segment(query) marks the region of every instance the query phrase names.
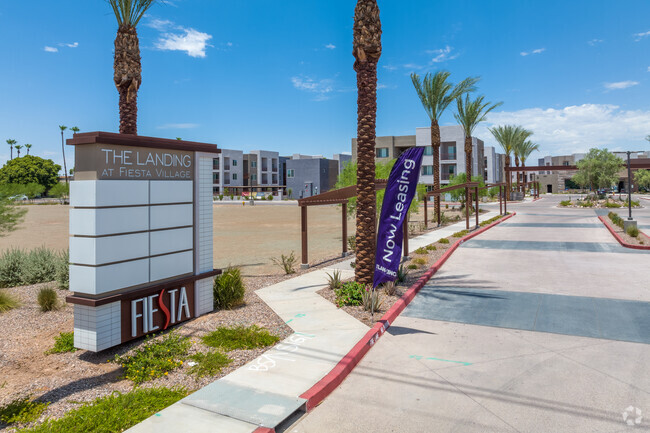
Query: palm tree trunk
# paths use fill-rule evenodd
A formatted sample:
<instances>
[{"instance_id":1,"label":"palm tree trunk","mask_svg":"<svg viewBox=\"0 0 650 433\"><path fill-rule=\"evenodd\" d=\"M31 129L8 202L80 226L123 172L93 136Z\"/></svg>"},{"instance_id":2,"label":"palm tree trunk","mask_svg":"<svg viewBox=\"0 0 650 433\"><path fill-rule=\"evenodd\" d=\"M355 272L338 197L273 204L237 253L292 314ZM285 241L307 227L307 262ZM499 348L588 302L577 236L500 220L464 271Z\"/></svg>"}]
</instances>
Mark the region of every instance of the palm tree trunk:
<instances>
[{"instance_id":1,"label":"palm tree trunk","mask_svg":"<svg viewBox=\"0 0 650 433\"><path fill-rule=\"evenodd\" d=\"M114 70L114 82L119 94L119 101L120 123L119 132L125 134L137 134L137 94L141 81L141 62L138 37L135 27L123 26L118 29L115 44Z\"/></svg>"},{"instance_id":2,"label":"palm tree trunk","mask_svg":"<svg viewBox=\"0 0 650 433\"><path fill-rule=\"evenodd\" d=\"M516 172L516 187L518 192L521 190L520 185L520 173L518 169L519 167L519 159L516 155L515 158L515 164L517 169Z\"/></svg>"},{"instance_id":3,"label":"palm tree trunk","mask_svg":"<svg viewBox=\"0 0 650 433\"><path fill-rule=\"evenodd\" d=\"M510 156L506 155L505 159L506 175L505 182L506 180L506 191L507 197L504 199L508 200L510 199L511 187L512 177L512 173L507 169L510 168L511 163Z\"/></svg>"},{"instance_id":4,"label":"palm tree trunk","mask_svg":"<svg viewBox=\"0 0 650 433\"><path fill-rule=\"evenodd\" d=\"M64 167L64 172L66 183L67 186L68 184L68 175L66 163L64 141L64 135L62 130L61 132L62 152Z\"/></svg>"},{"instance_id":5,"label":"palm tree trunk","mask_svg":"<svg viewBox=\"0 0 650 433\"><path fill-rule=\"evenodd\" d=\"M466 176L466 182L471 182L472 174L472 136L466 136L464 145L465 149ZM466 200L466 204L471 210L471 194L467 194Z\"/></svg>"},{"instance_id":6,"label":"palm tree trunk","mask_svg":"<svg viewBox=\"0 0 650 433\"><path fill-rule=\"evenodd\" d=\"M376 207L375 176L375 144L376 114L377 62L358 62L355 68L357 72L358 100L358 108L357 157L358 161L357 174L357 221L356 242L357 248L355 272L355 279L358 283L367 284L372 284L375 261L376 237Z\"/></svg>"},{"instance_id":7,"label":"palm tree trunk","mask_svg":"<svg viewBox=\"0 0 650 433\"><path fill-rule=\"evenodd\" d=\"M440 130L437 120L433 119L431 122L431 137L433 161L433 186L434 190L440 189L440 147L441 143ZM434 197L434 203L435 213L437 221L437 225L440 226L441 204L440 194ZM425 200L427 199L425 195Z\"/></svg>"}]
</instances>

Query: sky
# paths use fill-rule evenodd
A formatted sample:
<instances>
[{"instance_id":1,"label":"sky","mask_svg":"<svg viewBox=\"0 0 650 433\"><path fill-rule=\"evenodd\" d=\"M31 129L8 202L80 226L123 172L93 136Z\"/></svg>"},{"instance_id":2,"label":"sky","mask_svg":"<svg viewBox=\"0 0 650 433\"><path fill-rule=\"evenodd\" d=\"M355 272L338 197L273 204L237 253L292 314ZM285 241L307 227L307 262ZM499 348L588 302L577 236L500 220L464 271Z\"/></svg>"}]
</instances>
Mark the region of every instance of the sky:
<instances>
[{"instance_id":1,"label":"sky","mask_svg":"<svg viewBox=\"0 0 650 433\"><path fill-rule=\"evenodd\" d=\"M377 0L381 11L383 52L379 62L377 135L410 135L430 122L414 91L409 75L448 70L454 83L470 76L481 77L476 94L494 102L503 102L473 134L489 145L496 145L487 127L514 123L532 130L540 151L529 158L583 152L594 146L615 150L648 150L650 144L643 138L650 133L650 3L646 0L545 0ZM257 149L276 150L283 154L330 154L350 151L351 139L356 136L356 76L353 69L352 32L355 0L239 0L169 0L153 5L138 26L144 78L138 96L138 134L213 143L220 147L248 151ZM106 0L67 0L63 2L37 0L30 2L0 2L0 166L9 158L8 138L33 145L31 153L62 163L60 125L77 126L83 131L118 131L118 95L113 83L113 43L118 25ZM455 125L452 106L441 118L441 125ZM66 146L69 167L73 166L71 146Z\"/></svg>"}]
</instances>

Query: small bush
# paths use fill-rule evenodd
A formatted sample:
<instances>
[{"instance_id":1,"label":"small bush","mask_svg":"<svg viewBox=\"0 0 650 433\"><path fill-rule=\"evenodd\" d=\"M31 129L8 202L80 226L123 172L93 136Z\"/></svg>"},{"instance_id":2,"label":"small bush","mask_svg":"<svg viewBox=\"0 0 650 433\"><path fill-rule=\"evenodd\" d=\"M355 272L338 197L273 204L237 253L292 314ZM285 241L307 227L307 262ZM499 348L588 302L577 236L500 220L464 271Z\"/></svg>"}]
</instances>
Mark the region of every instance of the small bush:
<instances>
[{"instance_id":1,"label":"small bush","mask_svg":"<svg viewBox=\"0 0 650 433\"><path fill-rule=\"evenodd\" d=\"M32 400L30 396L26 396L15 400L0 408L0 421L6 424L23 423L27 423L35 421L38 419L47 407L49 403L45 403Z\"/></svg>"},{"instance_id":2,"label":"small bush","mask_svg":"<svg viewBox=\"0 0 650 433\"><path fill-rule=\"evenodd\" d=\"M39 290L37 297L37 301L40 307L42 312L56 311L59 307L59 303L56 291L50 287L44 287Z\"/></svg>"},{"instance_id":3,"label":"small bush","mask_svg":"<svg viewBox=\"0 0 650 433\"><path fill-rule=\"evenodd\" d=\"M350 263L350 267L354 269L356 266L356 261L351 261Z\"/></svg>"},{"instance_id":4,"label":"small bush","mask_svg":"<svg viewBox=\"0 0 650 433\"><path fill-rule=\"evenodd\" d=\"M414 263L418 265L425 265L427 263L426 259L422 258L416 258L412 260L412 263Z\"/></svg>"},{"instance_id":5,"label":"small bush","mask_svg":"<svg viewBox=\"0 0 650 433\"><path fill-rule=\"evenodd\" d=\"M108 396L99 398L90 403L84 404L80 407L67 412L61 419L49 419L40 425L20 431L23 433L85 433L89 432L104 433L124 431L188 395L186 389L177 387L170 389L162 387L156 388L137 388L128 393L114 392Z\"/></svg>"},{"instance_id":6,"label":"small bush","mask_svg":"<svg viewBox=\"0 0 650 433\"><path fill-rule=\"evenodd\" d=\"M224 195L222 194L219 195L219 200L222 201L224 197Z\"/></svg>"},{"instance_id":7,"label":"small bush","mask_svg":"<svg viewBox=\"0 0 650 433\"><path fill-rule=\"evenodd\" d=\"M639 234L639 230L637 227L629 226L626 232L629 236L636 238L637 238Z\"/></svg>"},{"instance_id":8,"label":"small bush","mask_svg":"<svg viewBox=\"0 0 650 433\"><path fill-rule=\"evenodd\" d=\"M0 287L13 287L21 285L22 281L21 270L25 261L25 253L19 249L12 248L5 251L0 255Z\"/></svg>"},{"instance_id":9,"label":"small bush","mask_svg":"<svg viewBox=\"0 0 650 433\"><path fill-rule=\"evenodd\" d=\"M19 306L19 303L17 299L5 291L0 289L0 313L3 313Z\"/></svg>"},{"instance_id":10,"label":"small bush","mask_svg":"<svg viewBox=\"0 0 650 433\"><path fill-rule=\"evenodd\" d=\"M445 209L449 209L449 204L445 204Z\"/></svg>"},{"instance_id":11,"label":"small bush","mask_svg":"<svg viewBox=\"0 0 650 433\"><path fill-rule=\"evenodd\" d=\"M405 282L409 272L404 266L402 263L398 269L396 281L397 283L401 283Z\"/></svg>"},{"instance_id":12,"label":"small bush","mask_svg":"<svg viewBox=\"0 0 650 433\"><path fill-rule=\"evenodd\" d=\"M436 245L430 244L426 246L426 250L429 251L436 251L437 249Z\"/></svg>"},{"instance_id":13,"label":"small bush","mask_svg":"<svg viewBox=\"0 0 650 433\"><path fill-rule=\"evenodd\" d=\"M341 272L338 270L332 272L332 274L327 273L328 283L328 287L332 290L339 288L341 284Z\"/></svg>"},{"instance_id":14,"label":"small bush","mask_svg":"<svg viewBox=\"0 0 650 433\"><path fill-rule=\"evenodd\" d=\"M219 327L214 331L202 337L203 343L210 347L219 348L228 351L239 349L252 349L270 346L277 342L279 338L269 333L268 330L253 325L248 327L241 326L229 327Z\"/></svg>"},{"instance_id":15,"label":"small bush","mask_svg":"<svg viewBox=\"0 0 650 433\"><path fill-rule=\"evenodd\" d=\"M467 230L462 230L460 231L455 233L451 236L458 238L462 237L468 234L470 232Z\"/></svg>"},{"instance_id":16,"label":"small bush","mask_svg":"<svg viewBox=\"0 0 650 433\"><path fill-rule=\"evenodd\" d=\"M57 259L56 266L56 272L55 276L58 284L58 288L62 290L69 290L69 251L65 250L60 253Z\"/></svg>"},{"instance_id":17,"label":"small bush","mask_svg":"<svg viewBox=\"0 0 650 433\"><path fill-rule=\"evenodd\" d=\"M280 258L281 259L275 258L271 259L274 264L282 268L286 275L296 273L294 268L297 260L293 251L292 251L290 255L286 256L283 253Z\"/></svg>"},{"instance_id":18,"label":"small bush","mask_svg":"<svg viewBox=\"0 0 650 433\"><path fill-rule=\"evenodd\" d=\"M268 201L272 201L274 199L272 194L268 196L267 199Z\"/></svg>"},{"instance_id":19,"label":"small bush","mask_svg":"<svg viewBox=\"0 0 650 433\"><path fill-rule=\"evenodd\" d=\"M408 269L416 269L419 267L415 264L409 264L408 267Z\"/></svg>"},{"instance_id":20,"label":"small bush","mask_svg":"<svg viewBox=\"0 0 650 433\"><path fill-rule=\"evenodd\" d=\"M593 207L593 202L586 200L582 201L580 201L579 204L582 207Z\"/></svg>"},{"instance_id":21,"label":"small bush","mask_svg":"<svg viewBox=\"0 0 650 433\"><path fill-rule=\"evenodd\" d=\"M355 306L362 305L363 300L362 295L365 290L364 284L357 283L351 280L351 282L342 283L341 287L335 290L336 296L336 304L340 307L346 305L350 305Z\"/></svg>"},{"instance_id":22,"label":"small bush","mask_svg":"<svg viewBox=\"0 0 650 433\"><path fill-rule=\"evenodd\" d=\"M382 287L387 296L392 296L396 294L397 288L395 281L388 281L382 285Z\"/></svg>"},{"instance_id":23,"label":"small bush","mask_svg":"<svg viewBox=\"0 0 650 433\"><path fill-rule=\"evenodd\" d=\"M240 269L235 267L229 267L215 278L213 286L213 306L217 309L231 309L234 307L243 303L245 292L245 288Z\"/></svg>"},{"instance_id":24,"label":"small bush","mask_svg":"<svg viewBox=\"0 0 650 433\"><path fill-rule=\"evenodd\" d=\"M383 305L383 301L380 296L379 292L372 290L363 290L362 295L362 304L365 311L372 311L376 312L380 310L381 306Z\"/></svg>"},{"instance_id":25,"label":"small bush","mask_svg":"<svg viewBox=\"0 0 650 433\"><path fill-rule=\"evenodd\" d=\"M416 254L418 254L423 255L428 254L428 250L424 247L420 247L413 252Z\"/></svg>"},{"instance_id":26,"label":"small bush","mask_svg":"<svg viewBox=\"0 0 650 433\"><path fill-rule=\"evenodd\" d=\"M571 206L572 204L571 200L564 200L560 202L560 206L567 207L567 206Z\"/></svg>"},{"instance_id":27,"label":"small bush","mask_svg":"<svg viewBox=\"0 0 650 433\"><path fill-rule=\"evenodd\" d=\"M180 336L174 332L171 332L160 339L154 340L153 337L148 336L145 343L140 347L131 355L115 356L114 362L119 363L124 370L124 378L132 381L137 384L166 375L171 371L181 366L191 344L190 340L186 337Z\"/></svg>"},{"instance_id":28,"label":"small bush","mask_svg":"<svg viewBox=\"0 0 650 433\"><path fill-rule=\"evenodd\" d=\"M607 201L609 202L607 202L605 203L605 207L608 208L620 208L621 206L621 204L616 203Z\"/></svg>"},{"instance_id":29,"label":"small bush","mask_svg":"<svg viewBox=\"0 0 650 433\"><path fill-rule=\"evenodd\" d=\"M62 332L59 336L55 337L55 344L51 349L46 352L46 354L62 353L69 352L74 352L78 350L74 346L74 336L73 332Z\"/></svg>"},{"instance_id":30,"label":"small bush","mask_svg":"<svg viewBox=\"0 0 650 433\"><path fill-rule=\"evenodd\" d=\"M40 247L32 250L27 253L21 272L22 284L34 284L52 281L56 280L56 270L58 259L57 255L54 251L44 247Z\"/></svg>"},{"instance_id":31,"label":"small bush","mask_svg":"<svg viewBox=\"0 0 650 433\"><path fill-rule=\"evenodd\" d=\"M438 243L443 244L448 244L451 242L446 238L442 238L438 240Z\"/></svg>"},{"instance_id":32,"label":"small bush","mask_svg":"<svg viewBox=\"0 0 650 433\"><path fill-rule=\"evenodd\" d=\"M226 355L218 351L210 351L205 353L197 353L188 357L197 363L197 364L189 368L189 373L199 377L214 376L220 373L223 368L230 364L233 360Z\"/></svg>"},{"instance_id":33,"label":"small bush","mask_svg":"<svg viewBox=\"0 0 650 433\"><path fill-rule=\"evenodd\" d=\"M348 236L347 241L348 245L348 249L351 251L355 251L356 249L356 238L353 234L352 236Z\"/></svg>"}]
</instances>

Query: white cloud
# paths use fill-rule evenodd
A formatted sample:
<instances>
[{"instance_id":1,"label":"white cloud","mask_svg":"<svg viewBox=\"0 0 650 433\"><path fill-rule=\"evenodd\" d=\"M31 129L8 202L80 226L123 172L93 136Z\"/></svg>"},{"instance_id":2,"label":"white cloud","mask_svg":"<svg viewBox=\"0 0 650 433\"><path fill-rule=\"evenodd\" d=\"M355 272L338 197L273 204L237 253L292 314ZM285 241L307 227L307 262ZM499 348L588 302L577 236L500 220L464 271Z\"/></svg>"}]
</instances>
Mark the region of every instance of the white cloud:
<instances>
[{"instance_id":1,"label":"white cloud","mask_svg":"<svg viewBox=\"0 0 650 433\"><path fill-rule=\"evenodd\" d=\"M587 43L592 46L594 46L603 42L605 41L601 39L593 39L587 42Z\"/></svg>"},{"instance_id":2,"label":"white cloud","mask_svg":"<svg viewBox=\"0 0 650 433\"><path fill-rule=\"evenodd\" d=\"M639 41L644 38L650 36L650 30L648 31L634 34L633 36L635 37L635 41Z\"/></svg>"},{"instance_id":3,"label":"white cloud","mask_svg":"<svg viewBox=\"0 0 650 433\"><path fill-rule=\"evenodd\" d=\"M310 93L315 94L315 101L323 101L329 99L331 93L335 91L333 80L329 79L321 79L319 80L308 77L301 76L299 77L292 77L291 80L293 85L296 89Z\"/></svg>"},{"instance_id":4,"label":"white cloud","mask_svg":"<svg viewBox=\"0 0 650 433\"><path fill-rule=\"evenodd\" d=\"M52 53L54 53L58 52L58 49L55 47L45 46L44 49L44 51Z\"/></svg>"},{"instance_id":5,"label":"white cloud","mask_svg":"<svg viewBox=\"0 0 650 433\"><path fill-rule=\"evenodd\" d=\"M436 55L431 60L432 63L439 63L454 59L458 57L458 54L451 55L453 48L447 45L445 48L433 50L428 50L427 53Z\"/></svg>"},{"instance_id":6,"label":"white cloud","mask_svg":"<svg viewBox=\"0 0 650 433\"><path fill-rule=\"evenodd\" d=\"M647 69L647 72L650 72L650 65Z\"/></svg>"},{"instance_id":7,"label":"white cloud","mask_svg":"<svg viewBox=\"0 0 650 433\"><path fill-rule=\"evenodd\" d=\"M624 89L635 86L639 84L639 82L635 81L628 80L626 81L616 82L604 83L604 87L608 90L617 90Z\"/></svg>"},{"instance_id":8,"label":"white cloud","mask_svg":"<svg viewBox=\"0 0 650 433\"><path fill-rule=\"evenodd\" d=\"M153 28L159 31L165 31L173 27L174 27L174 23L172 21L168 20L164 20L156 18L154 18L145 23L146 26Z\"/></svg>"},{"instance_id":9,"label":"white cloud","mask_svg":"<svg viewBox=\"0 0 650 433\"><path fill-rule=\"evenodd\" d=\"M172 32L163 33L159 39L155 44L156 48L161 50L184 51L191 57L198 57L202 58L206 57L206 49L209 45L207 43L213 36L196 30L191 28L187 29L182 27L178 28L183 33L170 33Z\"/></svg>"},{"instance_id":10,"label":"white cloud","mask_svg":"<svg viewBox=\"0 0 650 433\"><path fill-rule=\"evenodd\" d=\"M510 124L520 125L533 131L532 141L539 144L542 154L560 155L585 152L594 147L606 147L611 150L618 150L638 146L647 134L647 126L650 122L650 111L636 110L621 110L617 105L595 104L585 104L577 106L569 106L558 109L531 108L510 112L503 111L490 113L486 122L477 127L476 136L484 140L486 144L499 146L487 128L492 126Z\"/></svg>"},{"instance_id":11,"label":"white cloud","mask_svg":"<svg viewBox=\"0 0 650 433\"><path fill-rule=\"evenodd\" d=\"M76 48L80 45L79 44L78 42L73 42L75 43L68 43L62 44L65 46L71 48Z\"/></svg>"},{"instance_id":12,"label":"white cloud","mask_svg":"<svg viewBox=\"0 0 650 433\"><path fill-rule=\"evenodd\" d=\"M191 129L196 128L200 126L199 124L191 123L172 123L170 124L166 124L158 126L157 129Z\"/></svg>"},{"instance_id":13,"label":"white cloud","mask_svg":"<svg viewBox=\"0 0 650 433\"><path fill-rule=\"evenodd\" d=\"M335 45L330 43L330 44L325 45L325 48L332 50L333 50L337 47Z\"/></svg>"},{"instance_id":14,"label":"white cloud","mask_svg":"<svg viewBox=\"0 0 650 433\"><path fill-rule=\"evenodd\" d=\"M521 52L520 55L523 56L527 56L533 54L540 54L545 51L546 51L546 48L537 48L539 49L535 49L530 52Z\"/></svg>"}]
</instances>

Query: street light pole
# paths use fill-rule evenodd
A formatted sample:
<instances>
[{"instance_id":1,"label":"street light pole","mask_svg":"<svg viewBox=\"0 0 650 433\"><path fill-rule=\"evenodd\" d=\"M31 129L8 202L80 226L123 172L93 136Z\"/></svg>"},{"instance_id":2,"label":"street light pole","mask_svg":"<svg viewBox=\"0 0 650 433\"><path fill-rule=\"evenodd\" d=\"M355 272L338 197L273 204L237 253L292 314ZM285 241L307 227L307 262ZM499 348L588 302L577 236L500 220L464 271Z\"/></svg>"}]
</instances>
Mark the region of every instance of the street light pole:
<instances>
[{"instance_id":1,"label":"street light pole","mask_svg":"<svg viewBox=\"0 0 650 433\"><path fill-rule=\"evenodd\" d=\"M631 168L630 157L631 151L627 151L627 158L628 180L628 208L629 212L628 221L632 221L632 204L631 193L632 185Z\"/></svg>"}]
</instances>

